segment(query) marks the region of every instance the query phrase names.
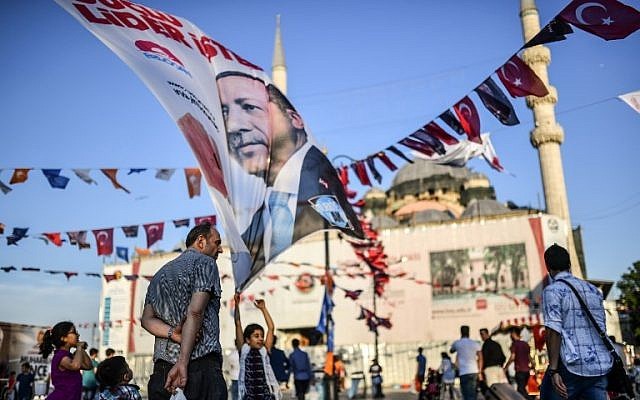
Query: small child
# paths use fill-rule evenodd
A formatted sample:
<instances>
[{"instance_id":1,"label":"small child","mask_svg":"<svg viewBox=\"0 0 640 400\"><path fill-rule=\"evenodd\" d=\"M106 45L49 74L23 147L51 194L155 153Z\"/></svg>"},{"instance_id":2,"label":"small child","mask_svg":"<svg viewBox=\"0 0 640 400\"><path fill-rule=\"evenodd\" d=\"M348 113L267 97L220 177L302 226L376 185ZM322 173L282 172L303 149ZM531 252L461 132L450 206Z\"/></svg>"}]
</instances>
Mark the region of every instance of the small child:
<instances>
[{"instance_id":1,"label":"small child","mask_svg":"<svg viewBox=\"0 0 640 400\"><path fill-rule=\"evenodd\" d=\"M55 350L51 365L51 382L55 389L47 396L47 400L59 400L80 399L82 395L82 378L80 370L87 370L92 368L91 360L86 351L87 343L78 340L80 336L72 322L63 321L57 324L51 329L45 332L42 343L40 345L40 352L45 359ZM75 348L75 353L70 352L70 348Z\"/></svg>"},{"instance_id":2,"label":"small child","mask_svg":"<svg viewBox=\"0 0 640 400\"><path fill-rule=\"evenodd\" d=\"M34 391L34 387L35 375L31 368L29 363L26 362L21 365L21 372L16 378L18 385L17 397L14 397L18 400L29 400L32 398Z\"/></svg>"},{"instance_id":3,"label":"small child","mask_svg":"<svg viewBox=\"0 0 640 400\"><path fill-rule=\"evenodd\" d=\"M264 329L259 324L250 324L243 330L241 323L239 307L240 301L240 293L234 294L235 308L234 318L236 331L236 346L240 354L239 394L240 400L280 400L282 396L276 379L270 363L268 354L273 346L274 336L274 323L266 307L264 300L255 300L254 305L261 310L267 325L267 333L265 338Z\"/></svg>"},{"instance_id":4,"label":"small child","mask_svg":"<svg viewBox=\"0 0 640 400\"><path fill-rule=\"evenodd\" d=\"M99 400L142 400L141 395L139 391L139 387L128 383L133 379L133 373L123 356L114 356L101 362L98 366L96 374L96 378L100 383L100 387Z\"/></svg>"}]
</instances>

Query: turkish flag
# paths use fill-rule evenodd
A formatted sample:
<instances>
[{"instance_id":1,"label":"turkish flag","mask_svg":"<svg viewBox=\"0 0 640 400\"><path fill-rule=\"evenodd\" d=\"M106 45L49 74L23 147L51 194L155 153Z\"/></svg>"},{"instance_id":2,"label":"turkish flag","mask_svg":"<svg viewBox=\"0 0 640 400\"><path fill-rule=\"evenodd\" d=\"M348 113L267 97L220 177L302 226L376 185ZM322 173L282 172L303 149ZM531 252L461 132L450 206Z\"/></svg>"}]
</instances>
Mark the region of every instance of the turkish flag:
<instances>
[{"instance_id":1,"label":"turkish flag","mask_svg":"<svg viewBox=\"0 0 640 400\"><path fill-rule=\"evenodd\" d=\"M162 239L163 235L164 222L155 223L145 224L143 226L145 230L147 239L147 248L150 248L153 244Z\"/></svg>"},{"instance_id":2,"label":"turkish flag","mask_svg":"<svg viewBox=\"0 0 640 400\"><path fill-rule=\"evenodd\" d=\"M351 164L351 166L362 185L372 186L371 182L367 173L366 168L363 161L356 161L355 163Z\"/></svg>"},{"instance_id":3,"label":"turkish flag","mask_svg":"<svg viewBox=\"0 0 640 400\"><path fill-rule=\"evenodd\" d=\"M194 219L194 222L196 226L206 222L208 222L212 225L216 225L216 216L214 215L210 215L208 216L195 217Z\"/></svg>"},{"instance_id":4,"label":"turkish flag","mask_svg":"<svg viewBox=\"0 0 640 400\"><path fill-rule=\"evenodd\" d=\"M499 78L512 97L521 97L529 95L533 95L539 97L547 96L548 91L545 85L530 67L525 63L515 54L503 65L496 71Z\"/></svg>"},{"instance_id":5,"label":"turkish flag","mask_svg":"<svg viewBox=\"0 0 640 400\"><path fill-rule=\"evenodd\" d=\"M469 140L476 143L482 143L480 136L480 119L476 108L474 104L468 96L466 96L453 106L454 110Z\"/></svg>"},{"instance_id":6,"label":"turkish flag","mask_svg":"<svg viewBox=\"0 0 640 400\"><path fill-rule=\"evenodd\" d=\"M192 198L196 196L200 196L201 190L201 179L202 175L200 170L197 168L185 168L184 171L187 184L188 188L189 198Z\"/></svg>"},{"instance_id":7,"label":"turkish flag","mask_svg":"<svg viewBox=\"0 0 640 400\"><path fill-rule=\"evenodd\" d=\"M402 139L399 143L411 149L415 150L428 156L432 156L435 152L435 151L431 146L424 142L412 139L407 137L407 138Z\"/></svg>"},{"instance_id":8,"label":"turkish flag","mask_svg":"<svg viewBox=\"0 0 640 400\"><path fill-rule=\"evenodd\" d=\"M448 145L454 145L459 143L458 139L450 135L440 127L437 123L432 121L426 125L422 129L430 135L436 138L442 142Z\"/></svg>"},{"instance_id":9,"label":"turkish flag","mask_svg":"<svg viewBox=\"0 0 640 400\"><path fill-rule=\"evenodd\" d=\"M390 171L394 171L397 170L397 166L393 163L383 151L379 151L376 156L381 160Z\"/></svg>"},{"instance_id":10,"label":"turkish flag","mask_svg":"<svg viewBox=\"0 0 640 400\"><path fill-rule=\"evenodd\" d=\"M62 242L61 233L43 233L43 237L44 236L51 242L55 245L59 247L62 246Z\"/></svg>"},{"instance_id":11,"label":"turkish flag","mask_svg":"<svg viewBox=\"0 0 640 400\"><path fill-rule=\"evenodd\" d=\"M111 255L113 252L113 228L107 228L105 229L98 229L92 231L96 239L97 247L97 255Z\"/></svg>"},{"instance_id":12,"label":"turkish flag","mask_svg":"<svg viewBox=\"0 0 640 400\"><path fill-rule=\"evenodd\" d=\"M558 14L560 18L578 28L598 36L606 40L610 40L623 39L640 28L640 13L634 8L615 0L574 0Z\"/></svg>"},{"instance_id":13,"label":"turkish flag","mask_svg":"<svg viewBox=\"0 0 640 400\"><path fill-rule=\"evenodd\" d=\"M447 110L440 115L439 114L439 118L443 121L453 130L457 133L461 135L465 135L466 133L463 127L460 123L456 117L450 110Z\"/></svg>"}]
</instances>

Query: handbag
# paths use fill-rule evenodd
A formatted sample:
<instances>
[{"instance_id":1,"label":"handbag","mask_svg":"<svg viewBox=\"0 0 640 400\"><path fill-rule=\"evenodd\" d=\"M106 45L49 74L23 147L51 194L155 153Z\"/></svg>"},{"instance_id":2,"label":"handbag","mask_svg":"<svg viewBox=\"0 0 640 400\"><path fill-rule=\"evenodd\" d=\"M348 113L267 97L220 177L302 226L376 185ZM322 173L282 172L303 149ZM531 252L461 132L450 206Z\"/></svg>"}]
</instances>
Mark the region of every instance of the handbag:
<instances>
[{"instance_id":1,"label":"handbag","mask_svg":"<svg viewBox=\"0 0 640 400\"><path fill-rule=\"evenodd\" d=\"M564 279L557 279L556 281L562 282L571 288L585 313L589 318L592 324L595 328L598 334L607 348L613 360L613 364L611 369L607 374L607 391L614 392L621 394L625 394L632 399L634 398L634 392L631 382L626 373L622 359L620 357L606 335L600 328L596 322L592 314L582 298L574 286Z\"/></svg>"}]
</instances>

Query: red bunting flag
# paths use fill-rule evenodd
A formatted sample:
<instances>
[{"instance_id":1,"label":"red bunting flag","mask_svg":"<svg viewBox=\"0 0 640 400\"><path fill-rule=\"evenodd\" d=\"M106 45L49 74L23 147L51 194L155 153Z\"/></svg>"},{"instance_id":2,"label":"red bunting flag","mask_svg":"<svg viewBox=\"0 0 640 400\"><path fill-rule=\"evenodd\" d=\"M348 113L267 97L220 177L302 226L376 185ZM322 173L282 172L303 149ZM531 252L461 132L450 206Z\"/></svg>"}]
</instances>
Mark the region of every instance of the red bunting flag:
<instances>
[{"instance_id":1,"label":"red bunting flag","mask_svg":"<svg viewBox=\"0 0 640 400\"><path fill-rule=\"evenodd\" d=\"M437 123L432 121L423 127L423 130L427 132L430 135L436 138L442 142L448 145L454 145L459 143L458 139L450 135L440 127Z\"/></svg>"},{"instance_id":2,"label":"red bunting flag","mask_svg":"<svg viewBox=\"0 0 640 400\"><path fill-rule=\"evenodd\" d=\"M206 222L208 222L212 225L216 225L216 216L214 215L211 215L207 216L194 217L194 222L196 226Z\"/></svg>"},{"instance_id":3,"label":"red bunting flag","mask_svg":"<svg viewBox=\"0 0 640 400\"><path fill-rule=\"evenodd\" d=\"M394 171L397 170L397 167L389 158L383 151L377 152L377 156L390 171Z\"/></svg>"},{"instance_id":4,"label":"red bunting flag","mask_svg":"<svg viewBox=\"0 0 640 400\"><path fill-rule=\"evenodd\" d=\"M149 248L155 243L163 238L164 222L159 222L157 223L143 224L146 233L147 243L147 248Z\"/></svg>"},{"instance_id":5,"label":"red bunting flag","mask_svg":"<svg viewBox=\"0 0 640 400\"><path fill-rule=\"evenodd\" d=\"M431 146L421 141L415 140L407 137L397 142L409 148L429 156L433 155L435 151Z\"/></svg>"},{"instance_id":6,"label":"red bunting flag","mask_svg":"<svg viewBox=\"0 0 640 400\"><path fill-rule=\"evenodd\" d=\"M92 231L95 236L97 245L97 255L111 255L113 252L113 228L107 228L105 229L98 229Z\"/></svg>"},{"instance_id":7,"label":"red bunting flag","mask_svg":"<svg viewBox=\"0 0 640 400\"><path fill-rule=\"evenodd\" d=\"M131 192L125 188L118 182L116 177L118 170L119 169L100 169L103 173L111 182L116 189L121 189L124 191L129 194Z\"/></svg>"},{"instance_id":8,"label":"red bunting flag","mask_svg":"<svg viewBox=\"0 0 640 400\"><path fill-rule=\"evenodd\" d=\"M196 196L200 196L201 192L201 179L202 175L200 169L196 168L185 168L184 171L188 189L189 198L192 198Z\"/></svg>"},{"instance_id":9,"label":"red bunting flag","mask_svg":"<svg viewBox=\"0 0 640 400\"><path fill-rule=\"evenodd\" d=\"M372 185L367 173L366 168L363 161L356 161L355 163L351 164L351 166L362 185L372 186Z\"/></svg>"},{"instance_id":10,"label":"red bunting flag","mask_svg":"<svg viewBox=\"0 0 640 400\"><path fill-rule=\"evenodd\" d=\"M548 91L545 85L530 67L525 63L515 54L503 65L496 71L499 78L512 97L521 97L529 95L533 95L539 97L547 96Z\"/></svg>"},{"instance_id":11,"label":"red bunting flag","mask_svg":"<svg viewBox=\"0 0 640 400\"><path fill-rule=\"evenodd\" d=\"M44 235L50 242L59 247L62 246L62 242L61 233L57 232L59 233L43 233L43 237Z\"/></svg>"},{"instance_id":12,"label":"red bunting flag","mask_svg":"<svg viewBox=\"0 0 640 400\"><path fill-rule=\"evenodd\" d=\"M9 183L12 184L21 183L25 182L28 178L28 174L30 170L31 169L25 168L23 169L15 169L13 174Z\"/></svg>"},{"instance_id":13,"label":"red bunting flag","mask_svg":"<svg viewBox=\"0 0 640 400\"><path fill-rule=\"evenodd\" d=\"M473 142L481 144L482 142L480 135L480 119L476 108L474 104L468 96L466 96L456 104L455 104L453 108L469 140Z\"/></svg>"},{"instance_id":14,"label":"red bunting flag","mask_svg":"<svg viewBox=\"0 0 640 400\"><path fill-rule=\"evenodd\" d=\"M578 28L598 36L606 40L610 40L623 39L640 28L640 13L634 8L615 0L574 0L559 13L559 17Z\"/></svg>"}]
</instances>

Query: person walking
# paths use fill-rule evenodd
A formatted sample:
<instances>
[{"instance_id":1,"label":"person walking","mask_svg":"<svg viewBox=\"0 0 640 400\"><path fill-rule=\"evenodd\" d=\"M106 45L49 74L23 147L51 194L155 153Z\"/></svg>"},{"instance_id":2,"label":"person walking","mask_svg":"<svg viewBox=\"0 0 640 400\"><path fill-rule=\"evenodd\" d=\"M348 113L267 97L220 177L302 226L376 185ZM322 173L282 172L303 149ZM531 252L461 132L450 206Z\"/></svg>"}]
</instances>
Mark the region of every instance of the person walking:
<instances>
[{"instance_id":1,"label":"person walking","mask_svg":"<svg viewBox=\"0 0 640 400\"><path fill-rule=\"evenodd\" d=\"M31 400L34 393L35 374L32 369L29 363L27 361L21 365L21 373L17 375L16 379L18 386L17 396L17 400Z\"/></svg>"},{"instance_id":2,"label":"person walking","mask_svg":"<svg viewBox=\"0 0 640 400\"><path fill-rule=\"evenodd\" d=\"M382 368L379 364L377 359L373 359L370 367L369 372L371 376L372 388L372 398L381 398L385 397L382 391L382 384L383 380L382 375Z\"/></svg>"},{"instance_id":3,"label":"person walking","mask_svg":"<svg viewBox=\"0 0 640 400\"><path fill-rule=\"evenodd\" d=\"M187 399L210 400L227 400L227 390L222 371L222 349L220 343L220 326L219 317L220 301L222 292L218 268L216 262L217 256L222 253L220 233L207 221L192 228L186 239L187 250L161 268L153 277L148 287L141 319L141 326L155 337L153 373L148 381L148 396L150 400L168 400L177 388L182 388Z\"/></svg>"},{"instance_id":4,"label":"person walking","mask_svg":"<svg viewBox=\"0 0 640 400\"><path fill-rule=\"evenodd\" d=\"M282 389L288 389L289 385L288 383L290 374L289 367L289 361L284 351L276 347L278 338L274 334L273 341L273 345L269 354L269 359L276 378Z\"/></svg>"},{"instance_id":5,"label":"person walking","mask_svg":"<svg viewBox=\"0 0 640 400\"><path fill-rule=\"evenodd\" d=\"M544 259L551 282L543 291L542 305L549 362L541 387L540 399L551 400L562 398L593 400L607 400L606 388L607 384L607 375L612 366L613 360L592 322L585 315L580 303L569 284L579 293L600 329L605 332L606 328L602 294L595 286L572 275L569 255L566 249L554 243L544 252Z\"/></svg>"},{"instance_id":6,"label":"person walking","mask_svg":"<svg viewBox=\"0 0 640 400\"><path fill-rule=\"evenodd\" d=\"M417 393L420 393L423 387L426 371L427 360L423 353L423 347L417 348L418 354L416 358L417 366L416 374L415 378L414 387Z\"/></svg>"},{"instance_id":7,"label":"person walking","mask_svg":"<svg viewBox=\"0 0 640 400\"><path fill-rule=\"evenodd\" d=\"M490 386L496 383L508 383L507 377L503 368L506 358L501 346L491 338L488 329L482 328L479 332L483 342L481 350L483 361L483 368L482 372L484 376L484 381L487 387L492 387Z\"/></svg>"},{"instance_id":8,"label":"person walking","mask_svg":"<svg viewBox=\"0 0 640 400\"><path fill-rule=\"evenodd\" d=\"M455 374L455 368L449 356L446 352L442 352L441 355L442 360L438 371L441 375L441 383L442 383L440 392L441 398L443 400L445 399L445 394L449 394L449 400L455 400L456 398L454 390Z\"/></svg>"},{"instance_id":9,"label":"person walking","mask_svg":"<svg viewBox=\"0 0 640 400\"><path fill-rule=\"evenodd\" d=\"M309 386L312 376L312 370L308 354L304 351L300 349L300 341L297 339L293 339L291 343L293 347L293 351L289 357L290 370L294 376L294 382L296 398L299 400L304 400L309 388Z\"/></svg>"},{"instance_id":10,"label":"person walking","mask_svg":"<svg viewBox=\"0 0 640 400\"><path fill-rule=\"evenodd\" d=\"M518 327L512 327L510 333L512 344L510 348L511 354L509 359L504 367L505 374L507 374L508 367L514 362L515 368L515 377L518 392L526 398L530 398L526 388L529 378L531 369L535 364L530 352L530 346L525 341L521 340L521 334L522 328Z\"/></svg>"},{"instance_id":11,"label":"person walking","mask_svg":"<svg viewBox=\"0 0 640 400\"><path fill-rule=\"evenodd\" d=\"M460 327L461 338L455 341L451 346L450 353L457 353L456 363L459 370L460 386L462 394L463 400L477 400L477 381L483 379L482 375L477 373L483 370L483 358L480 345L476 341L469 339L469 326L464 325Z\"/></svg>"}]
</instances>

